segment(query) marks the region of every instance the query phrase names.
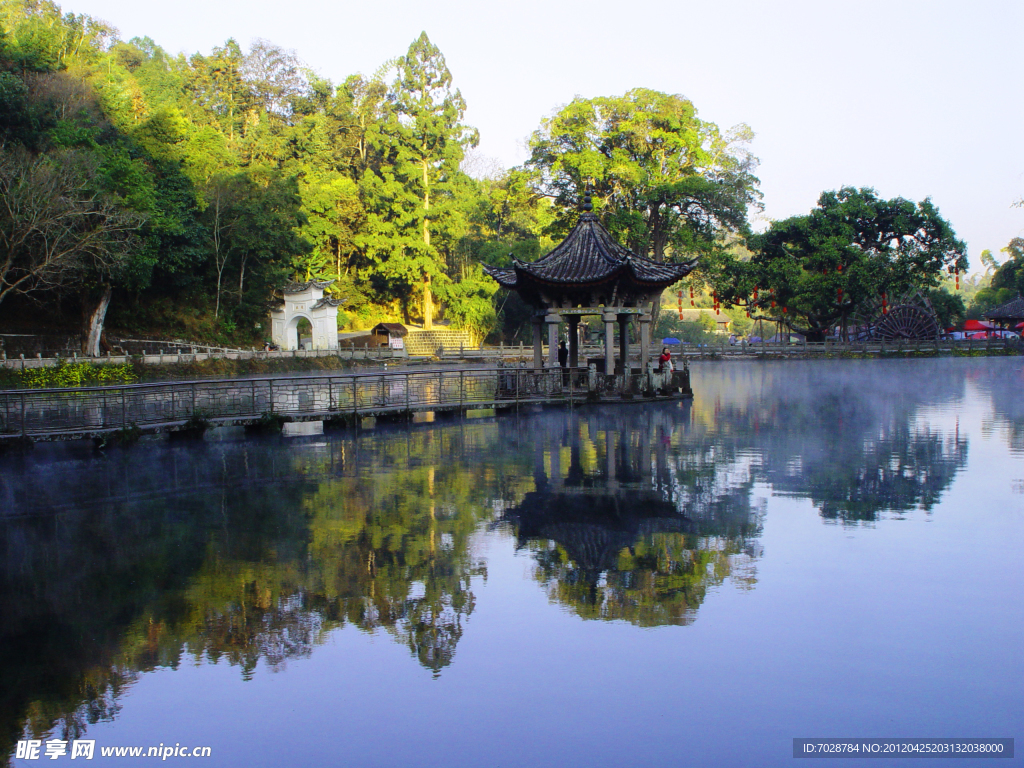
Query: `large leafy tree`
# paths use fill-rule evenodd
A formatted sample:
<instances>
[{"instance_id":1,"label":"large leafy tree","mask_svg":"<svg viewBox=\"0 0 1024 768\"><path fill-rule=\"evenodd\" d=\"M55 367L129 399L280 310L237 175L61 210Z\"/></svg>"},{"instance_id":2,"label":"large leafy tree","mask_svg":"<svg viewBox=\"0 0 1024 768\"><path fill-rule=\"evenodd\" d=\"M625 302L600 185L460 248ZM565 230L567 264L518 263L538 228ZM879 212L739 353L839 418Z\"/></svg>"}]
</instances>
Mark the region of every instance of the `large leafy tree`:
<instances>
[{"instance_id":1,"label":"large leafy tree","mask_svg":"<svg viewBox=\"0 0 1024 768\"><path fill-rule=\"evenodd\" d=\"M530 140L532 155L527 164L539 192L554 199L559 214L556 229L564 232L575 220L575 209L585 187L591 186L607 227L633 250L657 259L702 253L719 246L722 231L745 231L748 208L759 201L754 172L757 162L745 148L754 134L743 124L723 133L715 124L699 119L693 103L681 96L637 88L620 97L577 98L543 123Z\"/></svg>"},{"instance_id":2,"label":"large leafy tree","mask_svg":"<svg viewBox=\"0 0 1024 768\"><path fill-rule=\"evenodd\" d=\"M21 148L12 151L0 150L0 302L10 295L80 293L85 321L83 352L98 355L100 338L114 283L130 271L133 251L138 250L142 216L121 205L104 188L95 156L68 149L36 156Z\"/></svg>"},{"instance_id":3,"label":"large leafy tree","mask_svg":"<svg viewBox=\"0 0 1024 768\"><path fill-rule=\"evenodd\" d=\"M815 209L809 214L774 222L766 232L749 239L754 256L745 263L724 253L703 264L703 276L726 306L740 306L782 323L814 340L820 340L835 326L845 327L852 315L881 302L884 294L891 300L911 290L937 287L951 271L967 269L966 247L929 199L916 204L903 198L880 199L872 189L845 188L822 194Z\"/></svg>"},{"instance_id":4,"label":"large leafy tree","mask_svg":"<svg viewBox=\"0 0 1024 768\"><path fill-rule=\"evenodd\" d=\"M418 286L421 295L424 328L433 327L435 280L446 281L444 249L448 243L438 242L434 235L440 234L444 240L457 240L462 231L458 207L453 204L453 185L458 182L464 149L477 144L478 132L462 124L466 106L460 92L452 87L452 76L439 49L422 33L396 65L396 77L389 95L390 109L380 132L371 135L379 158L387 163L364 175L364 188L372 214L365 243L377 258L380 275L401 291Z\"/></svg>"},{"instance_id":5,"label":"large leafy tree","mask_svg":"<svg viewBox=\"0 0 1024 768\"><path fill-rule=\"evenodd\" d=\"M253 101L266 115L287 121L292 117L297 102L308 95L309 84L298 59L293 51L288 51L264 39L256 39L242 65L241 72L250 90Z\"/></svg>"}]
</instances>

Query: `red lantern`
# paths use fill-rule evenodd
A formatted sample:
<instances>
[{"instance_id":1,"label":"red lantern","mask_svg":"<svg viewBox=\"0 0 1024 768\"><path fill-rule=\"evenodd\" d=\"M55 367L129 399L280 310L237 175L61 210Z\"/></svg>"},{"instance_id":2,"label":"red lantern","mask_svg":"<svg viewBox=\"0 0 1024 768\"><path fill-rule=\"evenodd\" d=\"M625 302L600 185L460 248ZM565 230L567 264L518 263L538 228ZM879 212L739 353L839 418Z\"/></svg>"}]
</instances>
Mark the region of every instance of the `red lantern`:
<instances>
[{"instance_id":1,"label":"red lantern","mask_svg":"<svg viewBox=\"0 0 1024 768\"><path fill-rule=\"evenodd\" d=\"M841 263L837 267L837 271L841 273L843 268Z\"/></svg>"},{"instance_id":2,"label":"red lantern","mask_svg":"<svg viewBox=\"0 0 1024 768\"><path fill-rule=\"evenodd\" d=\"M773 300L771 303L771 308L775 308L776 306L776 302Z\"/></svg>"},{"instance_id":3,"label":"red lantern","mask_svg":"<svg viewBox=\"0 0 1024 768\"><path fill-rule=\"evenodd\" d=\"M784 306L782 309L782 311L784 314L788 312L787 307Z\"/></svg>"}]
</instances>

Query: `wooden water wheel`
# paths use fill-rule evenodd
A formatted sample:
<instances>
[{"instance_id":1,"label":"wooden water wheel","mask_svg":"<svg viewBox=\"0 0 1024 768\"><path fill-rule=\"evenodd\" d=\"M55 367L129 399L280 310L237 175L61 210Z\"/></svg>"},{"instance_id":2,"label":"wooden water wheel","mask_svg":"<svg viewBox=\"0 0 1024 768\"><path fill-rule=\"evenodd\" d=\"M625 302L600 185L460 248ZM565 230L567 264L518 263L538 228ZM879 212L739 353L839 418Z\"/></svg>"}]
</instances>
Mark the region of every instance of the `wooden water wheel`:
<instances>
[{"instance_id":1,"label":"wooden water wheel","mask_svg":"<svg viewBox=\"0 0 1024 768\"><path fill-rule=\"evenodd\" d=\"M866 313L867 317L859 323L866 329L868 338L887 341L898 340L928 340L938 338L942 331L938 318L930 302L925 296L915 291L885 310L880 300Z\"/></svg>"}]
</instances>

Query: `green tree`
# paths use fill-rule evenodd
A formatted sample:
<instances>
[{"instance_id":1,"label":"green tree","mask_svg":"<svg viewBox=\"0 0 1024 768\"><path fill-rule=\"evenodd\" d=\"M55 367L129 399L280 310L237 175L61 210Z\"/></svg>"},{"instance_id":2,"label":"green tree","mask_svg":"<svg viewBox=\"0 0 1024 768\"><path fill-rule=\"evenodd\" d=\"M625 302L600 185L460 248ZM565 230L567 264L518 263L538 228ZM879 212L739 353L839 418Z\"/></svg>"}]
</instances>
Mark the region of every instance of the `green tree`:
<instances>
[{"instance_id":1,"label":"green tree","mask_svg":"<svg viewBox=\"0 0 1024 768\"><path fill-rule=\"evenodd\" d=\"M114 284L130 265L131 253L138 247L138 234L144 218L122 205L104 189L96 155L72 150L63 150L36 156L21 148L0 151L0 302L14 294L81 293L86 327L83 337L83 353L99 355L99 340ZM90 300L90 295L97 287L99 296Z\"/></svg>"},{"instance_id":2,"label":"green tree","mask_svg":"<svg viewBox=\"0 0 1024 768\"><path fill-rule=\"evenodd\" d=\"M880 301L884 293L892 300L911 290L936 287L953 270L965 271L968 265L965 246L929 199L916 204L902 198L880 200L873 190L848 188L823 193L812 213L774 222L766 232L750 239L754 257L747 263L724 253L705 262L702 275L726 306L742 306L784 324L813 340L822 340L828 331L839 324L845 329L850 316Z\"/></svg>"},{"instance_id":3,"label":"green tree","mask_svg":"<svg viewBox=\"0 0 1024 768\"><path fill-rule=\"evenodd\" d=\"M245 56L241 68L242 77L249 87L254 104L265 114L287 122L291 119L296 103L309 94L309 84L295 53L284 49L264 39L258 39L253 42L249 53Z\"/></svg>"},{"instance_id":4,"label":"green tree","mask_svg":"<svg viewBox=\"0 0 1024 768\"><path fill-rule=\"evenodd\" d=\"M88 15L70 13L62 14L60 6L50 0L5 0L0 9L0 26L5 34L5 56L21 71L50 71L66 69L72 61L94 62L101 58L105 50L117 36L117 30L105 23Z\"/></svg>"},{"instance_id":5,"label":"green tree","mask_svg":"<svg viewBox=\"0 0 1024 768\"><path fill-rule=\"evenodd\" d=\"M1015 238L1001 251L1009 257L1000 265L993 257L990 262L983 261L989 268L995 268L992 272L985 284L974 293L968 313L971 318L980 318L987 310L1011 301L1018 296L1024 295L1024 238Z\"/></svg>"},{"instance_id":6,"label":"green tree","mask_svg":"<svg viewBox=\"0 0 1024 768\"><path fill-rule=\"evenodd\" d=\"M999 268L1000 264L995 258L990 250L986 249L981 252L980 261L985 268L985 276L987 277Z\"/></svg>"},{"instance_id":7,"label":"green tree","mask_svg":"<svg viewBox=\"0 0 1024 768\"><path fill-rule=\"evenodd\" d=\"M307 174L300 180L300 189L307 221L302 230L303 235L312 242L313 248L307 256L296 264L305 279L339 279L348 275L353 266L357 264L359 253L356 246L356 236L362 227L365 216L356 183L341 173L335 171L315 174Z\"/></svg>"},{"instance_id":8,"label":"green tree","mask_svg":"<svg viewBox=\"0 0 1024 768\"><path fill-rule=\"evenodd\" d=\"M184 86L197 121L202 122L212 121L233 141L242 128L245 113L254 105L253 95L243 77L244 56L236 41L230 38L222 47L214 48L210 56L193 55L189 60L185 75Z\"/></svg>"},{"instance_id":9,"label":"green tree","mask_svg":"<svg viewBox=\"0 0 1024 768\"><path fill-rule=\"evenodd\" d=\"M620 97L577 98L543 123L530 142L532 153L526 167L533 172L536 189L556 202L558 231L565 231L575 220L576 209L585 187L590 185L596 198L595 206L610 231L633 250L659 261L715 250L724 231L745 232L748 208L760 200L753 174L757 161L745 148L754 135L744 124L723 133L715 124L698 119L694 104L681 96L637 88Z\"/></svg>"},{"instance_id":10,"label":"green tree","mask_svg":"<svg viewBox=\"0 0 1024 768\"><path fill-rule=\"evenodd\" d=\"M446 281L443 254L433 234L441 231L453 240L460 235L459 211L452 203L452 186L460 175L459 166L466 147L477 145L478 133L462 124L466 105L460 92L452 89L452 76L439 49L431 43L424 31L397 63L396 78L389 93L390 109L380 134L373 137L379 155L392 161L391 165L365 177L364 191L371 199L375 221L371 223L371 237L365 241L375 254L381 276L408 293L417 285L421 293L424 328L432 327L434 312L434 281Z\"/></svg>"},{"instance_id":11,"label":"green tree","mask_svg":"<svg viewBox=\"0 0 1024 768\"><path fill-rule=\"evenodd\" d=\"M997 290L1007 289L1019 295L1024 294L1024 238L1015 238L1001 251L1009 257L1003 264L998 266L992 280L992 287Z\"/></svg>"},{"instance_id":12,"label":"green tree","mask_svg":"<svg viewBox=\"0 0 1024 768\"><path fill-rule=\"evenodd\" d=\"M203 216L209 234L207 246L211 267L216 279L214 317L219 319L228 272L237 277L236 305L248 321L261 315L273 290L294 267L293 259L309 252L312 245L297 233L306 222L301 210L297 183L294 178L275 178L265 185L258 184L244 174L216 177L205 192L208 204Z\"/></svg>"}]
</instances>

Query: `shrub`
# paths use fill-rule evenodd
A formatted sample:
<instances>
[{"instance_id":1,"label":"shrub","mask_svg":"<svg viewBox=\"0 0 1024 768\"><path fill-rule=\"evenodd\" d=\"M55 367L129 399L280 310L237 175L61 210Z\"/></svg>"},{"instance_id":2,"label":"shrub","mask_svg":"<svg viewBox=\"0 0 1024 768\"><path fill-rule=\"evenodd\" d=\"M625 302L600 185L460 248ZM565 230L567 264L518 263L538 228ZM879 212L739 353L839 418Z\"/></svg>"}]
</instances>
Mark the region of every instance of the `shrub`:
<instances>
[{"instance_id":1,"label":"shrub","mask_svg":"<svg viewBox=\"0 0 1024 768\"><path fill-rule=\"evenodd\" d=\"M68 388L86 386L125 384L135 383L140 380L131 363L126 363L115 365L97 365L88 361L72 362L61 360L56 366L25 369L19 372L20 385L25 388Z\"/></svg>"}]
</instances>

